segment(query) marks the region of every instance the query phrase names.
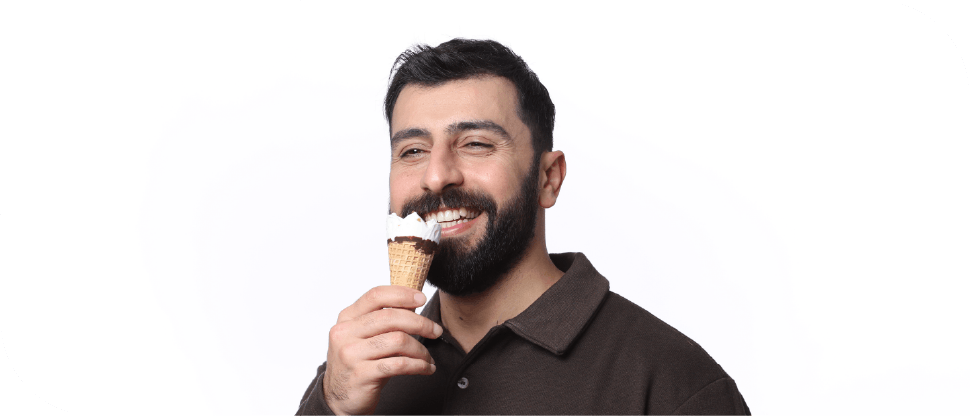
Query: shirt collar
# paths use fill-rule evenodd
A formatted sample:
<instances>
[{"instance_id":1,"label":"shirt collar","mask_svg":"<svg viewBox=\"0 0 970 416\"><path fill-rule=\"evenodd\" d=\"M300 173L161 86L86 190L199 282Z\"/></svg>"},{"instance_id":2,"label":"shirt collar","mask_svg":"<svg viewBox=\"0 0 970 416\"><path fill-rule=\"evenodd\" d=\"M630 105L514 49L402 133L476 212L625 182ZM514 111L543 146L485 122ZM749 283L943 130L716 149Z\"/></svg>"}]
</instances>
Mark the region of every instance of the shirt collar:
<instances>
[{"instance_id":1,"label":"shirt collar","mask_svg":"<svg viewBox=\"0 0 970 416\"><path fill-rule=\"evenodd\" d=\"M557 355L565 353L595 314L609 290L609 283L592 265L583 253L563 253L549 255L556 267L565 272L563 276L524 311L503 324L519 336ZM437 291L421 314L440 324L440 301Z\"/></svg>"}]
</instances>

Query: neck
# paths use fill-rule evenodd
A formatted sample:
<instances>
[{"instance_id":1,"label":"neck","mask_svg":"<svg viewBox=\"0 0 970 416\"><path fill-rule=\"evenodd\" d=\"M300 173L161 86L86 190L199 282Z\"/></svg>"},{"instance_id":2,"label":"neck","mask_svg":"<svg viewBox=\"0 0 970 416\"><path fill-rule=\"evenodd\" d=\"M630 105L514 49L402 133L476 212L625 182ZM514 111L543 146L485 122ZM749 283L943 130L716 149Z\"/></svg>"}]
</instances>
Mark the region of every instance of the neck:
<instances>
[{"instance_id":1,"label":"neck","mask_svg":"<svg viewBox=\"0 0 970 416\"><path fill-rule=\"evenodd\" d=\"M535 239L520 262L493 286L484 292L468 296L455 296L439 291L442 324L459 343L467 354L487 333L492 327L499 325L523 312L565 273L556 268L549 256L545 243L543 226L538 222Z\"/></svg>"}]
</instances>

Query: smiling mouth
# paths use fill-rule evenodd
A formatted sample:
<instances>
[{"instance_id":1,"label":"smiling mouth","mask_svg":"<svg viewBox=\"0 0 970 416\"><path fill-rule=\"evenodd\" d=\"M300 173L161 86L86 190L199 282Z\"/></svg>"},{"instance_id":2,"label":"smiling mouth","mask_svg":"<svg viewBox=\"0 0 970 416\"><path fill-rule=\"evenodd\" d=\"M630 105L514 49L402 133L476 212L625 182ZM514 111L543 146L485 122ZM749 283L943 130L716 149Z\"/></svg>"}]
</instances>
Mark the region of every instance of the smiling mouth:
<instances>
[{"instance_id":1,"label":"smiling mouth","mask_svg":"<svg viewBox=\"0 0 970 416\"><path fill-rule=\"evenodd\" d=\"M481 213L478 211L473 209L461 207L456 209L452 208L448 208L432 212L424 215L424 220L427 221L434 219L444 228L448 228L468 221L477 217Z\"/></svg>"}]
</instances>

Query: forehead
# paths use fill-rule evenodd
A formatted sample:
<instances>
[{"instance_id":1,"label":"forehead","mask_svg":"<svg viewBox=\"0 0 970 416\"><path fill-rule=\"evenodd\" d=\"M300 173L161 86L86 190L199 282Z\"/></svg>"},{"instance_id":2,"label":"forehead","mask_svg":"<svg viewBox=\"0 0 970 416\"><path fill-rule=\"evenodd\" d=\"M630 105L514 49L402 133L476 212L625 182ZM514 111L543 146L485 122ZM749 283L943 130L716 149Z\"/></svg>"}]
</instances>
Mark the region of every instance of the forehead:
<instances>
[{"instance_id":1,"label":"forehead","mask_svg":"<svg viewBox=\"0 0 970 416\"><path fill-rule=\"evenodd\" d=\"M424 128L433 129L464 120L489 120L508 128L521 123L516 112L518 101L516 88L507 78L493 76L486 76L452 81L436 86L426 86L411 84L404 87L395 104L391 119L391 133L407 128Z\"/></svg>"}]
</instances>

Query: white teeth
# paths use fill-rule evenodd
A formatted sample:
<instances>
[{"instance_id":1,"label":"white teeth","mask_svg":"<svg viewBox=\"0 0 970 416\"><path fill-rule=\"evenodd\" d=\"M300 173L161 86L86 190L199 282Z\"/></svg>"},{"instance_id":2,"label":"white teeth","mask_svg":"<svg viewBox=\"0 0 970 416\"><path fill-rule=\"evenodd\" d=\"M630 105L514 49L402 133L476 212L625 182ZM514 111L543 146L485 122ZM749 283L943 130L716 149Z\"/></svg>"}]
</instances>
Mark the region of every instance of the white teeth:
<instances>
[{"instance_id":1,"label":"white teeth","mask_svg":"<svg viewBox=\"0 0 970 416\"><path fill-rule=\"evenodd\" d=\"M438 213L429 214L429 218L435 218L444 229L468 222L479 214L477 214L466 209L463 208L459 210L449 210L437 212ZM461 214L463 210L465 214ZM467 217L462 218L463 215Z\"/></svg>"},{"instance_id":2,"label":"white teeth","mask_svg":"<svg viewBox=\"0 0 970 416\"><path fill-rule=\"evenodd\" d=\"M458 209L449 209L427 214L424 221L429 221L433 218L444 227L466 222L477 217L481 213L463 207Z\"/></svg>"}]
</instances>

